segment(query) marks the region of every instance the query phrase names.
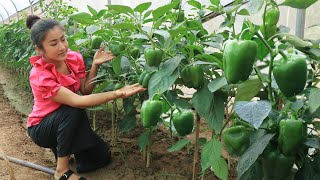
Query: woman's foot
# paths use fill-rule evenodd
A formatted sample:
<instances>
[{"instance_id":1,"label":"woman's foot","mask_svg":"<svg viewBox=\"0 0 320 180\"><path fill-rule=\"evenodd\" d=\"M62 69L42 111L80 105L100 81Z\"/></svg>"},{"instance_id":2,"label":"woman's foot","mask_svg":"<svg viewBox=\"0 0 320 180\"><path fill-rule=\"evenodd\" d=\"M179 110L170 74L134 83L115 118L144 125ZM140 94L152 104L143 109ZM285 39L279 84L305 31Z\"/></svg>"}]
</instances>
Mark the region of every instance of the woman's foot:
<instances>
[{"instance_id":1,"label":"woman's foot","mask_svg":"<svg viewBox=\"0 0 320 180\"><path fill-rule=\"evenodd\" d=\"M54 176L56 178L54 179L61 180L79 180L81 177L76 174L71 170L59 171L57 170Z\"/></svg>"}]
</instances>

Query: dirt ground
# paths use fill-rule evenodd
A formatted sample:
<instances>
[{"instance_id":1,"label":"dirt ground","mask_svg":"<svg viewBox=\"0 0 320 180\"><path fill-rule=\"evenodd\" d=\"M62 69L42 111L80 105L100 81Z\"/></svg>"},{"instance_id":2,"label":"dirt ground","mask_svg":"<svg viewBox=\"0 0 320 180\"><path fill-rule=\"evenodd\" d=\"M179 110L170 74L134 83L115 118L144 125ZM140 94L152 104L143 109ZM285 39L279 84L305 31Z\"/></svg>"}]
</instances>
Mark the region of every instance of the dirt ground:
<instances>
[{"instance_id":1,"label":"dirt ground","mask_svg":"<svg viewBox=\"0 0 320 180\"><path fill-rule=\"evenodd\" d=\"M138 127L129 133L125 134L119 134L117 143L112 148L112 153L113 159L111 164L96 171L81 175L94 180L105 180L122 179L126 180L145 179L165 179L167 180L192 179L193 159L193 148L188 154L186 149L172 153L167 152L168 147L170 147L170 141L167 132L160 129L155 131L152 137L153 144L152 147L152 161L150 167L146 168L146 164L137 144L138 138L144 129ZM39 147L33 143L26 133L25 120L32 107L32 96L30 92L21 91L15 81L11 78L14 74L10 74L8 70L0 68L0 154L2 150L5 155L10 156L44 166L50 168L55 168L55 162L54 157L50 150ZM10 165L13 169L14 175L17 180L41 179L52 179L52 176L40 171L10 163ZM110 142L111 132L111 121L107 112L100 112L96 115L97 119L96 124L98 128L97 132L105 141ZM5 179L10 179L10 174L8 170L8 166L5 161L0 159L0 180ZM204 179L216 179L212 172L207 171L206 175ZM91 112L88 117L92 117ZM193 139L192 135L188 138ZM235 179L230 177L229 179Z\"/></svg>"}]
</instances>

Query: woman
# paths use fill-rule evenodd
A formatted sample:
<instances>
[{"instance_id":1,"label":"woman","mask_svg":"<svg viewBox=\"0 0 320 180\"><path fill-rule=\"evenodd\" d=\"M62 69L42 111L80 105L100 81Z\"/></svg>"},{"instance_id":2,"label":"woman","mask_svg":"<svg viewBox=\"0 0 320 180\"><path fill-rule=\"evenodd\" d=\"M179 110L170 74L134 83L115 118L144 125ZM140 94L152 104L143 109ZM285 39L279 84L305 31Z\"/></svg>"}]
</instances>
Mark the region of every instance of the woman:
<instances>
[{"instance_id":1,"label":"woman","mask_svg":"<svg viewBox=\"0 0 320 180\"><path fill-rule=\"evenodd\" d=\"M39 55L31 57L30 61L33 67L30 73L30 83L34 97L34 104L33 109L27 120L28 133L33 141L40 146L48 148L56 149L57 161L56 171L54 175L55 179L85 179L69 170L69 159L71 154L74 154L77 164L77 172L83 172L90 171L104 166L110 162L111 157L109 147L103 140L94 133L90 127L85 110L82 108L98 105L119 98L126 98L132 95L145 90L137 84L127 86L115 91L91 94L94 88L94 84L89 81L96 76L99 65L114 58L111 52L104 52L102 47L95 53L90 73L86 73L86 68L81 54L68 49L68 43L65 36L64 29L57 20L49 19L42 19L34 15L29 15L26 24L30 30L31 39ZM78 95L79 91L82 95Z\"/></svg>"}]
</instances>

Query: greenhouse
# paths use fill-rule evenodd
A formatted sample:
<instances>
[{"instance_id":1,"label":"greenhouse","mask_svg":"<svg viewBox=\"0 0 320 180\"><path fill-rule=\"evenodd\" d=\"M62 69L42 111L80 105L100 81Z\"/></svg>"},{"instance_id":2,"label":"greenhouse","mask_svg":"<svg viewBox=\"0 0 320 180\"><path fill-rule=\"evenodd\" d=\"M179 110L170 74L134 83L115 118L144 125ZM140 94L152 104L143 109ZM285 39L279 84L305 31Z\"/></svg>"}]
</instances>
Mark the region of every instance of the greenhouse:
<instances>
[{"instance_id":1,"label":"greenhouse","mask_svg":"<svg viewBox=\"0 0 320 180\"><path fill-rule=\"evenodd\" d=\"M39 179L81 179L104 180L132 179L195 180L320 180L320 174L320 13L320 1L316 0L168 0L158 1L136 0L0 0L0 117L0 179L20 180Z\"/></svg>"}]
</instances>

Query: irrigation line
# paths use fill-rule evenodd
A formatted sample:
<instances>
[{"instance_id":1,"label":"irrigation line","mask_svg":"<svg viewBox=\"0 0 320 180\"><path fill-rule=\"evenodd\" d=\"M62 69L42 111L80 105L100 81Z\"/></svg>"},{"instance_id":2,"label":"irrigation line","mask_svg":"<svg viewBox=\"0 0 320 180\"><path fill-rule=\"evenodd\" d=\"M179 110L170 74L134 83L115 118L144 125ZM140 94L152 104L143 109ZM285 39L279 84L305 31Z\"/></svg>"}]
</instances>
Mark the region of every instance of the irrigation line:
<instances>
[{"instance_id":1,"label":"irrigation line","mask_svg":"<svg viewBox=\"0 0 320 180\"><path fill-rule=\"evenodd\" d=\"M53 169L51 169L47 167L36 164L26 161L15 158L14 157L6 156L6 159L7 159L11 162L27 167L31 168L44 172L48 174L54 175L55 174L55 170ZM0 159L4 159L5 161L5 158L2 156L0 156Z\"/></svg>"}]
</instances>

